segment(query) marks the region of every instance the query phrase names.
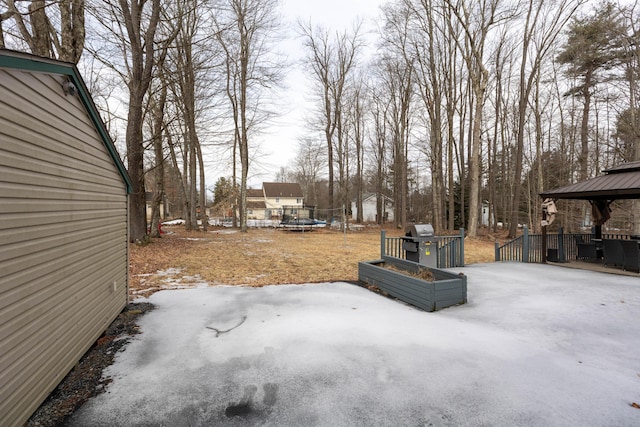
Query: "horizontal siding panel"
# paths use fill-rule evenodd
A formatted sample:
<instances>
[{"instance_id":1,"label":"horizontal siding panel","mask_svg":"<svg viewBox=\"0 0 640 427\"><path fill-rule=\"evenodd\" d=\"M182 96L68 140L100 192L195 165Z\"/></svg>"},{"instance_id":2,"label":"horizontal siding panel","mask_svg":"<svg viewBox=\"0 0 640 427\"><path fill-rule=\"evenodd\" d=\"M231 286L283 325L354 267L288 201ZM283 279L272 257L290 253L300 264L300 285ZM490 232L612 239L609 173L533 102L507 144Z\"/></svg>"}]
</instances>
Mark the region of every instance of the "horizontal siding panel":
<instances>
[{"instance_id":1,"label":"horizontal siding panel","mask_svg":"<svg viewBox=\"0 0 640 427\"><path fill-rule=\"evenodd\" d=\"M58 278L58 280L41 280L37 283L38 287L37 292L33 292L29 295L19 292L17 302L24 307L21 311L15 308L16 304L7 306L0 310L0 318L2 322L0 328L0 339L8 344L0 350L0 360L3 365L6 361L5 355L14 352L20 342L37 337L39 332L64 319L60 314L67 304L73 304L87 292L97 296L96 290L102 293L109 292L114 281L118 282L118 289L125 287L126 274L114 276L107 273L116 269L122 270L127 265L117 253L108 257L102 257L98 253L81 264L75 266L74 272ZM53 275L46 279L54 279Z\"/></svg>"},{"instance_id":2,"label":"horizontal siding panel","mask_svg":"<svg viewBox=\"0 0 640 427\"><path fill-rule=\"evenodd\" d=\"M32 118L14 115L11 120L3 119L1 132L15 141L15 144L22 146L24 155L28 157L39 158L39 148L48 149L49 143L52 157L58 155L66 156L72 167L74 162L93 164L97 165L103 169L106 169L108 164L104 151L97 147L91 150L81 149L78 145L82 143L82 139L75 140L71 137L49 129L38 123L34 123ZM13 147L7 147L7 152L15 152ZM4 113L0 106L0 115ZM26 130L23 126L29 126Z\"/></svg>"},{"instance_id":3,"label":"horizontal siding panel","mask_svg":"<svg viewBox=\"0 0 640 427\"><path fill-rule=\"evenodd\" d=\"M81 179L87 180L94 176L101 176L105 178L117 180L122 186L122 181L117 172L109 162L110 158L104 153L96 153L100 158L84 152L68 153L63 152L66 147L58 142L52 140L45 135L41 135L39 140L29 135L24 135L24 140L20 139L21 128L16 127L15 131L11 134L2 135L2 130L0 130L0 137L4 140L2 148L4 153L3 158L7 159L5 165L37 172L42 170L53 175L68 176L77 176ZM6 131L11 131L10 126ZM49 165L43 167L43 163ZM0 126L1 129L6 126Z\"/></svg>"},{"instance_id":4,"label":"horizontal siding panel","mask_svg":"<svg viewBox=\"0 0 640 427\"><path fill-rule=\"evenodd\" d=\"M39 72L26 72L19 70L5 70L7 81L7 87L14 90L11 91L19 97L21 101L35 104L39 107L43 107L48 110L60 120L70 121L86 115L85 110L77 103L73 102L75 96L69 96L65 95L62 85L67 80L66 76L52 74ZM23 86L21 93L17 88Z\"/></svg>"},{"instance_id":5,"label":"horizontal siding panel","mask_svg":"<svg viewBox=\"0 0 640 427\"><path fill-rule=\"evenodd\" d=\"M13 109L12 117L16 117L26 121L17 122L27 128L37 123L45 123L53 133L54 139L62 141L66 139L86 142L75 146L85 150L98 146L101 142L93 125L77 96L65 96L62 89L63 76L56 79L49 79L48 84L55 86L55 90L42 83L39 79L35 78L33 73L16 72L12 74L14 79L8 83L3 93L4 103Z\"/></svg>"},{"instance_id":6,"label":"horizontal siding panel","mask_svg":"<svg viewBox=\"0 0 640 427\"><path fill-rule=\"evenodd\" d=\"M3 183L0 187L0 199L13 197L20 192L24 192L22 199L29 199L54 200L61 200L102 201L117 201L122 199L122 194L108 194L97 192L93 192L77 190L70 191L69 189L61 188L49 188L41 186L36 187L23 184L9 183Z\"/></svg>"},{"instance_id":7,"label":"horizontal siding panel","mask_svg":"<svg viewBox=\"0 0 640 427\"><path fill-rule=\"evenodd\" d=\"M90 212L82 218L77 216L72 219L68 218L64 221L53 222L48 218L49 214L45 214L50 223L43 224L43 217L40 213L40 221L35 223L35 225L30 224L25 226L23 218L13 220L14 224L19 222L21 226L4 229L0 228L0 238L7 247L17 243L37 242L39 240L54 236L58 236L82 230L91 229L95 227L110 223L117 223L122 221L122 216L126 214L126 208L124 205L121 209L116 209L105 211ZM0 247L0 253L2 253L2 247ZM0 255L0 260L2 259L2 255Z\"/></svg>"},{"instance_id":8,"label":"horizontal siding panel","mask_svg":"<svg viewBox=\"0 0 640 427\"><path fill-rule=\"evenodd\" d=\"M52 240L48 239L43 243L48 246L39 251L37 247L15 248L23 254L18 258L9 253L5 253L4 246L0 246L0 255L12 257L0 262L0 268L3 272L2 282L3 288L10 291L14 286L19 286L25 282L13 276L24 271L32 272L32 277L37 278L37 273L45 274L57 265L73 265L73 261L79 261L92 252L93 247L109 241L122 238L126 240L126 230L120 223L113 225L108 225L95 229L83 230L72 235ZM14 281L14 283L3 283L5 277ZM0 300L0 308L8 302ZM96 235L102 236L97 239ZM3 299L7 297L3 295Z\"/></svg>"},{"instance_id":9,"label":"horizontal siding panel","mask_svg":"<svg viewBox=\"0 0 640 427\"><path fill-rule=\"evenodd\" d=\"M14 123L5 119L0 116L0 138L7 141L5 151L9 153L21 154L26 158L31 158L37 160L47 160L42 157L48 150L52 165L67 164L69 168L80 170L84 169L80 165L87 164L86 168L91 171L108 170L108 159L101 152L97 150L93 153L71 149L63 142L53 139L51 135L37 133L38 127L33 127L33 129L25 129ZM41 130L45 132L46 128Z\"/></svg>"},{"instance_id":10,"label":"horizontal siding panel","mask_svg":"<svg viewBox=\"0 0 640 427\"><path fill-rule=\"evenodd\" d=\"M122 250L109 250L109 246L97 247L96 252L80 265L74 266L74 272L58 278L52 275L44 278L40 283L42 288L40 293L33 293L29 298L18 301L22 307L30 307L26 315L15 309L18 303L0 311L1 339L9 345L1 347L0 366L9 367L16 361L26 360L40 353L37 346L51 338L55 341L59 339L56 335L64 330L64 324L75 328L78 324L91 323L98 318L94 312L85 313L87 317L81 317L71 321L68 317L73 316L89 307L94 311L99 310L102 305L112 297L111 286L113 280L118 280L118 292L126 292L126 257L122 256ZM18 318L22 323L27 319L34 323L34 328L27 328L17 331L10 326L14 323L11 318ZM103 252L114 253L106 263L101 262ZM126 298L121 295L116 298L126 302ZM116 276L111 273L114 271L122 272ZM92 322L85 321L92 318ZM46 343L45 347L53 343ZM36 347L30 349L35 343ZM15 373L20 372L16 368Z\"/></svg>"},{"instance_id":11,"label":"horizontal siding panel","mask_svg":"<svg viewBox=\"0 0 640 427\"><path fill-rule=\"evenodd\" d=\"M45 348L43 348L38 361L34 365L34 371L19 386L15 393L9 394L10 398L0 404L0 413L8 413L8 417L26 419L36 410L42 401L46 398L73 367L78 359L85 353L124 307L126 303L120 302L123 297L113 299L113 303L103 305L103 308L99 314L115 313L109 319L96 327L89 323L85 322L86 327L78 331L75 336L70 332L63 337L65 346L50 357ZM30 395L34 400L26 401L20 401L19 396ZM84 310L77 315L88 316L95 314L88 310Z\"/></svg>"},{"instance_id":12,"label":"horizontal siding panel","mask_svg":"<svg viewBox=\"0 0 640 427\"><path fill-rule=\"evenodd\" d=\"M16 192L25 191L23 198L30 199L47 199L70 200L104 200L106 196L113 200L117 200L122 198L122 194L111 186L105 185L104 187L106 191L101 191L94 186L91 188L87 185L80 185L83 183L78 183L74 188L60 187L45 185L38 186L34 184L18 182L9 182L5 181L0 188L0 198L7 198L15 196Z\"/></svg>"},{"instance_id":13,"label":"horizontal siding panel","mask_svg":"<svg viewBox=\"0 0 640 427\"><path fill-rule=\"evenodd\" d=\"M50 212L68 212L74 210L79 210L83 211L91 209L105 210L118 209L122 203L122 198L113 197L112 200L66 200L44 199L23 199L22 198L0 198L0 214L13 214L35 212L42 212L46 210Z\"/></svg>"},{"instance_id":14,"label":"horizontal siding panel","mask_svg":"<svg viewBox=\"0 0 640 427\"><path fill-rule=\"evenodd\" d=\"M101 294L78 299L64 306L66 316L57 316L67 321L52 324L50 328L43 329L39 337L32 337L29 346L17 348L16 355L21 356L19 365L8 366L7 377L0 388L0 395L10 397L0 403L0 413L4 413L20 407L20 396L35 392L39 397L35 402L42 401L54 388L98 338L126 304L124 292L113 292L108 298L105 294ZM26 402L32 412L40 403ZM96 296L100 296L100 305L92 304ZM28 371L28 376L21 375ZM69 327L70 322L74 327Z\"/></svg>"},{"instance_id":15,"label":"horizontal siding panel","mask_svg":"<svg viewBox=\"0 0 640 427\"><path fill-rule=\"evenodd\" d=\"M0 105L0 117L2 117L2 135L10 137L15 141L14 145L7 147L7 152L15 152L15 143L25 146L24 154L29 157L37 158L42 149L47 149L47 142L52 143L51 156L66 155L72 161L85 162L93 157L96 164L106 163L99 145L91 146L83 146L81 141L96 137L90 136L71 135L54 127L47 127L45 123L38 122L32 117L25 114L17 114ZM12 114L8 118L7 114Z\"/></svg>"},{"instance_id":16,"label":"horizontal siding panel","mask_svg":"<svg viewBox=\"0 0 640 427\"><path fill-rule=\"evenodd\" d=\"M126 284L126 261L123 257L118 264L115 259L96 253L82 261L71 265L65 264L45 276L39 276L17 288L13 287L6 292L7 299L11 300L13 304L4 304L0 311L0 318L4 324L8 324L13 319L41 304L45 304L60 292L59 286L66 288L69 283L84 278L88 281L88 277L95 271L102 271L106 275L98 279L111 283L115 280L119 284ZM101 245L100 249L118 254L123 249ZM111 264L103 263L103 258L107 258ZM107 265L110 267L103 270L99 268ZM79 278L74 275L78 272L82 272ZM86 286L92 286L92 283L87 283ZM3 339L9 336L3 334Z\"/></svg>"},{"instance_id":17,"label":"horizontal siding panel","mask_svg":"<svg viewBox=\"0 0 640 427\"><path fill-rule=\"evenodd\" d=\"M3 153L0 163L0 173L4 181L9 182L21 182L26 184L39 185L43 185L49 187L59 186L65 188L94 188L98 190L113 192L122 187L122 180L118 173L112 171L108 173L97 170L93 173L86 170L71 169L62 165L54 165L50 162L48 166L40 165L41 162L21 156Z\"/></svg>"},{"instance_id":18,"label":"horizontal siding panel","mask_svg":"<svg viewBox=\"0 0 640 427\"><path fill-rule=\"evenodd\" d=\"M126 213L127 205L125 200L116 208L101 210L97 209L79 210L68 210L60 212L51 211L47 208L46 214L39 212L22 212L2 215L2 219L0 222L0 241L5 241L12 244L11 238L15 234L27 233L29 229L33 228L43 233L43 236L47 235L49 228L64 226L75 221L84 221L92 219L99 221L109 221L118 219L122 220L122 210ZM30 239L26 236L25 240ZM16 224L20 224L19 228Z\"/></svg>"},{"instance_id":19,"label":"horizontal siding panel","mask_svg":"<svg viewBox=\"0 0 640 427\"><path fill-rule=\"evenodd\" d=\"M26 420L126 305L128 288L127 188L119 169L78 96L65 96L61 86L66 76L0 68L0 238L0 420L0 424L16 425Z\"/></svg>"}]
</instances>

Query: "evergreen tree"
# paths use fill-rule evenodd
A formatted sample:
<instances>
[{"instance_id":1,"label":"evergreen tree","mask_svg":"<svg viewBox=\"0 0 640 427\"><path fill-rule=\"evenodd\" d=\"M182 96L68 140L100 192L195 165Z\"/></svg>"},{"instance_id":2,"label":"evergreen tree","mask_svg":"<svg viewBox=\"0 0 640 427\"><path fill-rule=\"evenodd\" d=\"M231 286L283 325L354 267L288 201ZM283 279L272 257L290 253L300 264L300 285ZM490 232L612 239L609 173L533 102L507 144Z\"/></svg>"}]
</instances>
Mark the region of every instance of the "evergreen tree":
<instances>
[{"instance_id":1,"label":"evergreen tree","mask_svg":"<svg viewBox=\"0 0 640 427\"><path fill-rule=\"evenodd\" d=\"M566 75L576 81L565 95L578 96L583 99L583 109L580 133L581 149L578 159L579 167L579 179L584 180L588 178L589 128L589 116L591 105L591 98L597 85L611 78L611 70L621 63L623 40L626 33L620 12L613 3L604 3L597 8L592 15L573 19L569 27L567 41L557 58L558 62L567 66Z\"/></svg>"}]
</instances>

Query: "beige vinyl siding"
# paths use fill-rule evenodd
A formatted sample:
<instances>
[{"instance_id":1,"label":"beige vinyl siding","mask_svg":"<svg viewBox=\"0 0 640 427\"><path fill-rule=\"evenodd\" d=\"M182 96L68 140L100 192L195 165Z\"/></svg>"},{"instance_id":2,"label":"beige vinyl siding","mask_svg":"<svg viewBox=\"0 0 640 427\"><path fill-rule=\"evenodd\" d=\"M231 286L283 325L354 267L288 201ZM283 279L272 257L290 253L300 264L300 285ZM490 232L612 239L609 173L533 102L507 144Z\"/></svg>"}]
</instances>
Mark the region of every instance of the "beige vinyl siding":
<instances>
[{"instance_id":1,"label":"beige vinyl siding","mask_svg":"<svg viewBox=\"0 0 640 427\"><path fill-rule=\"evenodd\" d=\"M109 325L127 303L127 204L126 185L78 96L65 96L61 86L66 77L42 73L0 69L0 419L3 425L20 425L25 421Z\"/></svg>"},{"instance_id":2,"label":"beige vinyl siding","mask_svg":"<svg viewBox=\"0 0 640 427\"><path fill-rule=\"evenodd\" d=\"M280 208L284 206L298 206L302 207L302 205L298 202L299 198L280 197L278 198L267 198L266 201L267 208Z\"/></svg>"}]
</instances>

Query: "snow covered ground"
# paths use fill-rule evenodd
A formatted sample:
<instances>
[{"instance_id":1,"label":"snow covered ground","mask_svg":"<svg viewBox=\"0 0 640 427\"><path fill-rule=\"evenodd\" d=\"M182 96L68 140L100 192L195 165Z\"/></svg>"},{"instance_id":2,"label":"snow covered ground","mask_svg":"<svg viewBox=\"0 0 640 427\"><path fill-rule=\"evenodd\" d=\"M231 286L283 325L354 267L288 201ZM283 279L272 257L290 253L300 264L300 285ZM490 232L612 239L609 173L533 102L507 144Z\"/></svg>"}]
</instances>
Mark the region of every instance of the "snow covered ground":
<instances>
[{"instance_id":1,"label":"snow covered ground","mask_svg":"<svg viewBox=\"0 0 640 427\"><path fill-rule=\"evenodd\" d=\"M334 426L640 426L640 410L631 405L640 402L640 279L543 265L498 263L474 265L457 269L468 276L468 304L429 314L348 283L276 286L257 288L223 286L158 292L149 299L158 308L141 319L141 333L106 372L114 379L107 392L89 401L70 421L73 426L119 425L210 426L215 425Z\"/></svg>"}]
</instances>

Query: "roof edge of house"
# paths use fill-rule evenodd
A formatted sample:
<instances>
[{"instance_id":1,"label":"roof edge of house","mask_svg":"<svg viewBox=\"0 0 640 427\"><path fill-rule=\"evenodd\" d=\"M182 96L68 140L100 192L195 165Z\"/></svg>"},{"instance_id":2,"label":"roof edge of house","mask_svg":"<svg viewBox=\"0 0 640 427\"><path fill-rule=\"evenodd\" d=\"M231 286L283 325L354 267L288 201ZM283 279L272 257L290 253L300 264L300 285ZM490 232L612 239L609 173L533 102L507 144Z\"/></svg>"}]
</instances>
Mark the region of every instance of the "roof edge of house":
<instances>
[{"instance_id":1,"label":"roof edge of house","mask_svg":"<svg viewBox=\"0 0 640 427\"><path fill-rule=\"evenodd\" d=\"M131 179L122 160L119 155L94 102L84 81L76 65L75 64L38 56L32 54L6 49L0 49L0 67L5 68L64 75L68 77L78 90L78 95L81 102L85 108L111 158L114 162L127 188L127 193L130 194L133 187Z\"/></svg>"}]
</instances>

